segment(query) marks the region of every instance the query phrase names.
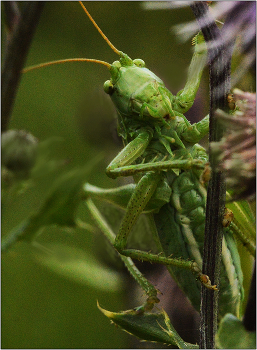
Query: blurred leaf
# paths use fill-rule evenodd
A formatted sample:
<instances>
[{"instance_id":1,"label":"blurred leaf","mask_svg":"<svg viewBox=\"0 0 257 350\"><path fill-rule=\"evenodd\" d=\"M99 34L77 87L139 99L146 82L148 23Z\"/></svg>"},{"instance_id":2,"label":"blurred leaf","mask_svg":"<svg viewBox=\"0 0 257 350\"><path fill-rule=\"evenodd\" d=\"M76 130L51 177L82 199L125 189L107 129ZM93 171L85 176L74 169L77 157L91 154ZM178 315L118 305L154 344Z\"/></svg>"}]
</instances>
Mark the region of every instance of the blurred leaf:
<instances>
[{"instance_id":1,"label":"blurred leaf","mask_svg":"<svg viewBox=\"0 0 257 350\"><path fill-rule=\"evenodd\" d=\"M67 170L67 167L69 162L67 159L63 159L63 152L62 154L62 158L57 158L58 153L60 153L60 149L63 149L64 139L60 137L51 137L44 141L39 142L37 152L36 162L31 170L29 179L18 178L12 171L4 166L2 166L2 192L2 208L7 209L4 213L8 217L8 207L19 208L19 201L21 197L30 196L31 193L35 197L40 196L39 203L43 203L48 194L52 184L55 179ZM24 200L22 205L34 210L32 202Z\"/></svg>"},{"instance_id":2,"label":"blurred leaf","mask_svg":"<svg viewBox=\"0 0 257 350\"><path fill-rule=\"evenodd\" d=\"M34 221L38 219L38 226L44 225L55 224L67 226L74 226L75 223L74 220L75 213L80 202L82 193L82 185L85 180L88 173L91 167L90 164L82 169L74 169L65 174L59 178L56 182L52 192L39 212L34 218Z\"/></svg>"},{"instance_id":3,"label":"blurred leaf","mask_svg":"<svg viewBox=\"0 0 257 350\"><path fill-rule=\"evenodd\" d=\"M226 314L222 320L216 337L216 344L217 348L224 349L256 349L256 332L248 332L244 327L242 322L238 318L231 314Z\"/></svg>"},{"instance_id":4,"label":"blurred leaf","mask_svg":"<svg viewBox=\"0 0 257 350\"><path fill-rule=\"evenodd\" d=\"M46 176L50 173L55 172L68 163L67 157L63 159L64 153L61 158L59 155L65 144L65 139L62 137L52 136L54 137L50 137L43 141L40 141L38 145L38 156L35 165L32 170L32 176L34 179L41 178Z\"/></svg>"},{"instance_id":5,"label":"blurred leaf","mask_svg":"<svg viewBox=\"0 0 257 350\"><path fill-rule=\"evenodd\" d=\"M198 346L196 345L184 342L182 338L178 334L172 325L168 316L164 310L160 313L139 313L135 310L130 310L122 312L116 313L108 311L102 308L101 308L98 303L98 307L102 313L110 319L114 323L130 334L134 335L143 340L147 341L158 342L177 346L180 348L198 348Z\"/></svg>"},{"instance_id":6,"label":"blurred leaf","mask_svg":"<svg viewBox=\"0 0 257 350\"><path fill-rule=\"evenodd\" d=\"M101 266L89 253L77 248L72 247L62 244L50 244L44 245L37 244L33 254L40 263L61 275L80 283L86 284L92 287L106 291L110 291L114 292L123 289L122 278L120 274L108 268Z\"/></svg>"},{"instance_id":7,"label":"blurred leaf","mask_svg":"<svg viewBox=\"0 0 257 350\"><path fill-rule=\"evenodd\" d=\"M66 173L57 180L50 195L48 196L41 209L16 227L8 234L4 236L1 246L2 251L8 249L8 247L18 240L32 241L39 229L45 226L53 224L63 226L75 227L75 215L82 198L82 185L93 166L99 161L99 156L82 169L74 169Z\"/></svg>"}]
</instances>

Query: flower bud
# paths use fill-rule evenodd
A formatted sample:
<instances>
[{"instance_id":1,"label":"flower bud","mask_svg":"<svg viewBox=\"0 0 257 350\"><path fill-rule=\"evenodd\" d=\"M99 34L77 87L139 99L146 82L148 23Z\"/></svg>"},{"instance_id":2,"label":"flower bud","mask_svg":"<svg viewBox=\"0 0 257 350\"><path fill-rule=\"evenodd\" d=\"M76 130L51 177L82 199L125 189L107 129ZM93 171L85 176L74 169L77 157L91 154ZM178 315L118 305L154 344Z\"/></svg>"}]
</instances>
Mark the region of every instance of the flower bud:
<instances>
[{"instance_id":1,"label":"flower bud","mask_svg":"<svg viewBox=\"0 0 257 350\"><path fill-rule=\"evenodd\" d=\"M2 134L1 143L1 149L2 147L1 156L1 163L8 169L15 173L15 175L22 176L27 176L29 172L34 165L36 160L38 145L38 140L31 134L23 130L8 130Z\"/></svg>"}]
</instances>

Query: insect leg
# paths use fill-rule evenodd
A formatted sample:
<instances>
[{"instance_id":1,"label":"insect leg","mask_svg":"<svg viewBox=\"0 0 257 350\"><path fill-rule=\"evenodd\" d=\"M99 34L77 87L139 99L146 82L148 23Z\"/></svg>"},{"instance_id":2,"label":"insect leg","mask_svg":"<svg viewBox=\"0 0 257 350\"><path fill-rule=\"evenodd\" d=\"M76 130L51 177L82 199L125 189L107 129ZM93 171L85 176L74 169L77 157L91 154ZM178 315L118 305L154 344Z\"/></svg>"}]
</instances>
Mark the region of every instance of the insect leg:
<instances>
[{"instance_id":1,"label":"insect leg","mask_svg":"<svg viewBox=\"0 0 257 350\"><path fill-rule=\"evenodd\" d=\"M122 209L126 210L129 202L136 188L136 184L133 183L115 188L107 189L97 187L87 183L83 185L83 189L85 198L97 199L114 204ZM171 191L170 187L166 181L163 180L158 183L158 186L156 190L145 207L144 212L158 212L162 206L170 201Z\"/></svg>"},{"instance_id":2,"label":"insect leg","mask_svg":"<svg viewBox=\"0 0 257 350\"><path fill-rule=\"evenodd\" d=\"M147 204L151 198L157 187L161 179L161 175L158 173L145 173L140 180L137 185L130 199L123 219L117 236L115 240L114 246L122 255L122 250L126 248L127 240L128 236L137 220L139 216L144 210Z\"/></svg>"},{"instance_id":3,"label":"insect leg","mask_svg":"<svg viewBox=\"0 0 257 350\"><path fill-rule=\"evenodd\" d=\"M112 173L112 177L126 176L135 175L135 174L144 172L149 171L157 171L173 169L183 169L183 170L195 168L196 169L201 169L203 170L205 166L205 162L199 159L194 159L190 158L192 159L176 159L164 161L160 161L149 163L148 163L133 165L124 166L120 168L116 169L114 169Z\"/></svg>"},{"instance_id":4,"label":"insect leg","mask_svg":"<svg viewBox=\"0 0 257 350\"><path fill-rule=\"evenodd\" d=\"M120 257L124 263L128 270L132 276L145 292L148 297L146 301L142 306L138 307L138 313L146 311L150 311L153 308L154 304L159 302L157 295L158 291L155 288L142 274L137 268L133 262L131 258L124 256L120 255ZM113 246L115 239L116 235L112 230L91 199L87 199L85 202L88 208L98 227Z\"/></svg>"},{"instance_id":5,"label":"insect leg","mask_svg":"<svg viewBox=\"0 0 257 350\"><path fill-rule=\"evenodd\" d=\"M198 122L188 126L188 128L180 135L185 141L190 142L196 143L200 141L204 136L208 134L209 128L209 115L208 115Z\"/></svg>"},{"instance_id":6,"label":"insect leg","mask_svg":"<svg viewBox=\"0 0 257 350\"><path fill-rule=\"evenodd\" d=\"M113 160L108 166L106 170L106 174L111 178L115 178L117 176L113 176L113 173L122 166L132 164L139 156L143 154L143 153L147 147L152 137L152 132L148 129L142 129L138 136L128 144L126 146Z\"/></svg>"},{"instance_id":7,"label":"insect leg","mask_svg":"<svg viewBox=\"0 0 257 350\"><path fill-rule=\"evenodd\" d=\"M207 61L207 50L202 35L199 33L195 38L195 49L189 68L188 72L188 76L186 84L183 90L179 91L175 97L174 110L178 111L184 114L184 113L190 109L194 102L195 97L200 84L200 82L203 70L205 68Z\"/></svg>"},{"instance_id":8,"label":"insect leg","mask_svg":"<svg viewBox=\"0 0 257 350\"><path fill-rule=\"evenodd\" d=\"M108 194L111 198L110 202L117 201L123 208L126 204L126 201L132 192L132 194L127 206L126 212L121 225L119 232L114 242L114 232L109 240L119 252L121 255L140 260L167 265L172 265L191 270L193 274L195 274L202 284L211 289L216 290L216 286L213 286L207 276L202 274L200 269L196 263L178 258L173 258L134 249L126 249L127 238L134 224L137 220L139 216L144 210L152 199L152 207L154 208L155 203L157 208L159 206L155 202L156 200L153 195L153 192L156 196L155 190L160 184L160 175L153 173L146 173L135 187L130 185L118 189L110 190L99 189L86 183L84 187L87 196L90 195L93 197L108 200ZM92 200L88 199L86 202L93 216L96 221L98 226L105 234L106 228L108 225L96 208L92 211ZM153 307L152 302L156 302L156 295L154 295L150 287L150 292L147 292L148 298L146 304L140 310L145 310ZM120 200L120 195L125 193L126 200ZM161 201L158 195L157 195L157 200ZM164 188L166 187L162 186L162 193ZM110 227L107 232L111 231ZM159 239L155 237L159 243Z\"/></svg>"},{"instance_id":9,"label":"insect leg","mask_svg":"<svg viewBox=\"0 0 257 350\"><path fill-rule=\"evenodd\" d=\"M160 263L166 265L173 265L191 270L198 278L203 285L210 289L217 290L216 285L212 285L207 276L202 274L200 269L197 264L191 261L163 256L160 255L133 249L126 249L128 236L139 216L143 211L156 189L161 179L161 175L155 172L145 173L138 183L132 195L127 207L125 215L123 219L117 235L115 239L114 246L121 255L123 255L140 260L143 260L155 263Z\"/></svg>"}]
</instances>

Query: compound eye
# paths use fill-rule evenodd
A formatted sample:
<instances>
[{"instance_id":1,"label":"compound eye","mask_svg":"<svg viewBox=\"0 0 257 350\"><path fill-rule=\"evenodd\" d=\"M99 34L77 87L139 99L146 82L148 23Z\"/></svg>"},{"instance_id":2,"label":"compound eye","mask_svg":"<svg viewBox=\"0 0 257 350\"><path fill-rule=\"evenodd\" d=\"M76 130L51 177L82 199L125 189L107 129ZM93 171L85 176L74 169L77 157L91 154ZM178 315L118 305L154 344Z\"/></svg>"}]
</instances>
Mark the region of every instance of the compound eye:
<instances>
[{"instance_id":1,"label":"compound eye","mask_svg":"<svg viewBox=\"0 0 257 350\"><path fill-rule=\"evenodd\" d=\"M145 62L141 59L134 59L133 61L136 66L141 67L145 67Z\"/></svg>"},{"instance_id":2,"label":"compound eye","mask_svg":"<svg viewBox=\"0 0 257 350\"><path fill-rule=\"evenodd\" d=\"M112 67L113 66L117 68L120 68L121 66L121 65L120 61L115 61L112 63Z\"/></svg>"},{"instance_id":3,"label":"compound eye","mask_svg":"<svg viewBox=\"0 0 257 350\"><path fill-rule=\"evenodd\" d=\"M114 89L113 85L110 80L108 80L104 83L103 87L105 92L106 93L110 95L113 93Z\"/></svg>"}]
</instances>

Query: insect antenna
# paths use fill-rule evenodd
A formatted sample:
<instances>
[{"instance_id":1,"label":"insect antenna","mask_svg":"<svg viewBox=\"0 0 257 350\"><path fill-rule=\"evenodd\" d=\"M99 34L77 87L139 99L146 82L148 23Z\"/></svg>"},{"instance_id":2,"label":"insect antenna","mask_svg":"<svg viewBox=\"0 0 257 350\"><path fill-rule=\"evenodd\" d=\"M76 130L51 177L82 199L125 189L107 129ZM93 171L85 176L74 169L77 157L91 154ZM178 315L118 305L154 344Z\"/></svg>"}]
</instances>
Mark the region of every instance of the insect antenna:
<instances>
[{"instance_id":1,"label":"insect antenna","mask_svg":"<svg viewBox=\"0 0 257 350\"><path fill-rule=\"evenodd\" d=\"M110 41L107 37L102 31L92 17L84 5L82 1L79 1L80 4L90 20L93 24L97 30L103 38L112 49L113 51L119 55L121 55L121 51L118 50Z\"/></svg>"},{"instance_id":2,"label":"insect antenna","mask_svg":"<svg viewBox=\"0 0 257 350\"><path fill-rule=\"evenodd\" d=\"M73 58L71 59L65 59L52 61L31 66L26 68L22 70L22 74L36 69L41 68L48 66L53 65L70 62L93 62L99 64L100 64L107 66L110 70L111 66L112 65L107 62L101 60L84 58ZM79 1L84 11L97 30L110 47L111 47L113 51L119 55L123 54L122 53L122 52L117 49L110 41L105 35L96 23L92 17L89 13L84 5L81 1Z\"/></svg>"},{"instance_id":3,"label":"insect antenna","mask_svg":"<svg viewBox=\"0 0 257 350\"><path fill-rule=\"evenodd\" d=\"M99 60L94 59L80 58L72 58L70 59L64 59L60 60L52 61L31 66L23 69L21 73L25 73L35 69L41 68L52 65L64 63L71 62L92 62L104 65L108 67L110 70L111 66L112 65L107 62Z\"/></svg>"}]
</instances>

